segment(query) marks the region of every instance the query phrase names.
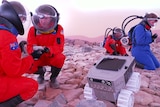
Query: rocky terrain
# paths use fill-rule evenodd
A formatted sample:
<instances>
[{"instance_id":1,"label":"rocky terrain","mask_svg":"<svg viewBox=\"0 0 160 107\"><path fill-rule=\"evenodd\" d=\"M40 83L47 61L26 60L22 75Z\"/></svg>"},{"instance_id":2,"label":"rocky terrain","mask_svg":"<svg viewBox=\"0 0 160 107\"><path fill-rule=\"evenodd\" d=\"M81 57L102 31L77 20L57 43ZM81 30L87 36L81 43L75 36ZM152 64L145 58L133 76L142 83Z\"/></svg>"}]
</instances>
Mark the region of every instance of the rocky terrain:
<instances>
[{"instance_id":1,"label":"rocky terrain","mask_svg":"<svg viewBox=\"0 0 160 107\"><path fill-rule=\"evenodd\" d=\"M66 39L64 54L66 55L66 59L64 65L60 74L58 77L58 80L60 84L60 88L56 89L53 89L48 86L49 80L50 72L46 72L45 74L45 78L46 82L43 84L39 85L39 89L35 96L31 99L24 102L17 107L116 107L116 105L115 104L108 101L98 101L100 100L84 102L86 101L83 94L84 87L87 82L86 77L87 74L89 70L94 64L98 59L104 55L105 51L102 47L99 46L99 43L94 43L81 40L72 40ZM160 69L158 69L154 71L140 70L142 69L134 68L135 72L139 72L141 75L141 85L140 90L136 93L134 94L135 98L134 107L160 107ZM160 60L160 43L153 43L151 47L154 53L159 60ZM27 74L23 75L28 77L36 79L38 75L30 74L31 75ZM82 103L86 106L81 106L78 104ZM48 69L49 71L49 66Z\"/></svg>"}]
</instances>

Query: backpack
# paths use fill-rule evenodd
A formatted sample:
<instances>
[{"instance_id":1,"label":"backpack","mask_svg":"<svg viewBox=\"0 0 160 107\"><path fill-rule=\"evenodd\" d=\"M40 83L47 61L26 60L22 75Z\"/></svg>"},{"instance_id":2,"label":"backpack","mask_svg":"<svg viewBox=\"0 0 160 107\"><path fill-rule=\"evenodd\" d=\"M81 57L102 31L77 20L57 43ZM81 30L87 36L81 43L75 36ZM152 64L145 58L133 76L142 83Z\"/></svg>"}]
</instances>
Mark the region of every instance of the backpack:
<instances>
[{"instance_id":1,"label":"backpack","mask_svg":"<svg viewBox=\"0 0 160 107\"><path fill-rule=\"evenodd\" d=\"M133 41L132 39L136 36L132 34L134 33L133 32L136 26L137 25L134 26L130 29L128 33L129 39L129 45L132 45ZM134 41L135 43L135 38Z\"/></svg>"},{"instance_id":2,"label":"backpack","mask_svg":"<svg viewBox=\"0 0 160 107\"><path fill-rule=\"evenodd\" d=\"M107 28L105 31L105 35L104 39L102 43L102 47L104 47L108 36L109 34L113 29L111 28ZM109 30L109 31L108 32L108 30Z\"/></svg>"},{"instance_id":3,"label":"backpack","mask_svg":"<svg viewBox=\"0 0 160 107\"><path fill-rule=\"evenodd\" d=\"M134 26L130 29L128 33L130 43L129 41L130 48L129 51L131 50L132 44L135 44L136 42L135 38L135 34L133 34L133 32L135 28L137 25ZM143 25L144 26L144 25L142 22L141 25ZM145 27L144 27L144 31L145 31ZM134 39L134 40L133 41L133 39Z\"/></svg>"},{"instance_id":4,"label":"backpack","mask_svg":"<svg viewBox=\"0 0 160 107\"><path fill-rule=\"evenodd\" d=\"M102 44L102 47L104 47L106 42L107 37L105 37Z\"/></svg>"}]
</instances>

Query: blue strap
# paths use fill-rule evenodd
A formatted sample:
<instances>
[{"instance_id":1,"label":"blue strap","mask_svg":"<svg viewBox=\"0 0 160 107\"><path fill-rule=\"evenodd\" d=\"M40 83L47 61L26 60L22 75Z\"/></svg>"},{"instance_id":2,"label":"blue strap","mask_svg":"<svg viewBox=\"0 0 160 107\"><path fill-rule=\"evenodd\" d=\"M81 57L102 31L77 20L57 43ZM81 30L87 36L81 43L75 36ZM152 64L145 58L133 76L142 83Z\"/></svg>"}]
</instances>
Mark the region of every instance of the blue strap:
<instances>
[{"instance_id":1,"label":"blue strap","mask_svg":"<svg viewBox=\"0 0 160 107\"><path fill-rule=\"evenodd\" d=\"M0 25L0 30L6 30L12 33L16 36L18 36L18 30L17 32L16 28L13 27L10 29L2 25Z\"/></svg>"}]
</instances>

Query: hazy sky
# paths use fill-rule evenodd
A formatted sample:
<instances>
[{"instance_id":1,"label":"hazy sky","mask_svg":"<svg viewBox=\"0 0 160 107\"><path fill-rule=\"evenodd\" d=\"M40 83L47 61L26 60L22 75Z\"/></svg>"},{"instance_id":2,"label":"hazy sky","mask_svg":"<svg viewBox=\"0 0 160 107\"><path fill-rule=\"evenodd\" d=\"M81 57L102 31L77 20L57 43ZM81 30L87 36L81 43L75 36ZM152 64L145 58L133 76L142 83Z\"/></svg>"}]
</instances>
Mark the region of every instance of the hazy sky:
<instances>
[{"instance_id":1,"label":"hazy sky","mask_svg":"<svg viewBox=\"0 0 160 107\"><path fill-rule=\"evenodd\" d=\"M114 27L121 27L121 24L123 20L127 17L131 15L138 15L143 16L148 12L155 12L159 17L160 15L160 0L16 0L19 1L29 9L27 10L34 12L35 8L42 4L50 4L54 6L59 11L60 15L60 19L59 23L64 27L64 32L66 36L77 35L81 35L85 36L94 37L102 35L104 35L105 29L109 27L113 28ZM157 25L156 29L160 29L160 23L157 23ZM12 0L7 0L10 1Z\"/></svg>"}]
</instances>

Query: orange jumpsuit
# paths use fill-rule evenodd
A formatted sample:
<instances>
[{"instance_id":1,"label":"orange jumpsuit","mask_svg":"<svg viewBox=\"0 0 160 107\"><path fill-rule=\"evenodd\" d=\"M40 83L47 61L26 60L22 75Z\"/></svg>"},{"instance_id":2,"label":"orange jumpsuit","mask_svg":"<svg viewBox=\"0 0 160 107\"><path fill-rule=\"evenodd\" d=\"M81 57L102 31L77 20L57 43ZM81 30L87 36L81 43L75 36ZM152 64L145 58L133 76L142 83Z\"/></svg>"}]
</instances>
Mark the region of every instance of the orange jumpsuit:
<instances>
[{"instance_id":1,"label":"orange jumpsuit","mask_svg":"<svg viewBox=\"0 0 160 107\"><path fill-rule=\"evenodd\" d=\"M9 31L0 29L0 34L0 102L2 102L14 97L18 95L20 95L23 100L26 100L32 97L37 92L38 86L37 82L34 80L30 78L23 77L22 74L26 73L29 69L31 66L33 62L33 58L30 55L24 58L21 58L21 51L18 44L16 36L9 32Z\"/></svg>"},{"instance_id":2,"label":"orange jumpsuit","mask_svg":"<svg viewBox=\"0 0 160 107\"><path fill-rule=\"evenodd\" d=\"M49 53L45 53L37 60L35 60L33 65L29 72L31 73L35 73L38 69L39 65L40 67L43 66L47 66L45 65L53 66L58 68L62 68L63 64L64 64L65 56L62 52L63 52L64 46L64 38L63 29L61 25L58 25L58 29L55 33L47 34L36 34L35 32L35 28L32 26L29 31L27 41L27 45L28 43L27 48L28 52L31 53L33 52L33 47L34 45L41 46L47 46L45 47L49 48Z\"/></svg>"},{"instance_id":3,"label":"orange jumpsuit","mask_svg":"<svg viewBox=\"0 0 160 107\"><path fill-rule=\"evenodd\" d=\"M106 52L112 55L114 51L111 47L110 45L113 44L115 44L116 48L116 50L121 56L122 54L122 56L127 54L126 51L126 49L125 49L120 41L121 40L115 40L110 36L112 35L109 35L106 40L106 42L104 46L104 47L106 50Z\"/></svg>"}]
</instances>

